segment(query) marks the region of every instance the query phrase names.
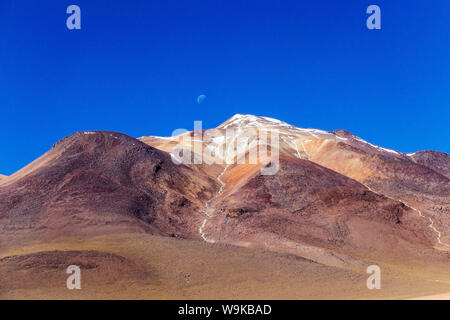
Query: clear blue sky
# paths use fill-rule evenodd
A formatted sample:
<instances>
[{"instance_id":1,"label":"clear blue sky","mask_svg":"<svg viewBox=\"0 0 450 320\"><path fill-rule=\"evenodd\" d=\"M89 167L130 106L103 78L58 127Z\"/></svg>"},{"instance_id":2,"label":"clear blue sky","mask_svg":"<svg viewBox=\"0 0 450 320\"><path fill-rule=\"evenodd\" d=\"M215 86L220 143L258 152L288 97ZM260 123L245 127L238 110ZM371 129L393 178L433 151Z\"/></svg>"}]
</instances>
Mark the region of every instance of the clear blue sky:
<instances>
[{"instance_id":1,"label":"clear blue sky","mask_svg":"<svg viewBox=\"0 0 450 320\"><path fill-rule=\"evenodd\" d=\"M203 120L205 127L214 127L237 112L274 117L299 126L329 130L346 129L373 143L406 152L428 149L450 152L450 0L383 1L263 0L251 1L235 0L153 0L101 1L89 0L51 1L0 0L0 105L1 115L0 138L0 173L11 174L47 151L57 140L78 130L114 130L138 137L144 135L169 135L176 128L192 129L194 120ZM71 4L80 5L82 13L82 30L70 31L66 28L66 7ZM366 9L371 3L381 6L382 30L366 29ZM201 93L208 97L200 105L195 101Z\"/></svg>"}]
</instances>

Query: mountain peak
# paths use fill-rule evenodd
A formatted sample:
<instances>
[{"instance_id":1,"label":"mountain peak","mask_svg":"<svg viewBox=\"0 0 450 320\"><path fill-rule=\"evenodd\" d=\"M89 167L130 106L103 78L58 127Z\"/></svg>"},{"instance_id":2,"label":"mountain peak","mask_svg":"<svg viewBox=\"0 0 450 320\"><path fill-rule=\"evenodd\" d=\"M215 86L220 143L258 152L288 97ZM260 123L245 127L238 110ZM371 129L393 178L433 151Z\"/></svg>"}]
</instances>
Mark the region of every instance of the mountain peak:
<instances>
[{"instance_id":1,"label":"mountain peak","mask_svg":"<svg viewBox=\"0 0 450 320\"><path fill-rule=\"evenodd\" d=\"M249 114L236 114L230 118L219 126L217 127L220 128L225 129L229 127L236 127L240 128L245 127L257 127L262 128L278 126L292 126L284 122L273 118L262 116L257 116Z\"/></svg>"}]
</instances>

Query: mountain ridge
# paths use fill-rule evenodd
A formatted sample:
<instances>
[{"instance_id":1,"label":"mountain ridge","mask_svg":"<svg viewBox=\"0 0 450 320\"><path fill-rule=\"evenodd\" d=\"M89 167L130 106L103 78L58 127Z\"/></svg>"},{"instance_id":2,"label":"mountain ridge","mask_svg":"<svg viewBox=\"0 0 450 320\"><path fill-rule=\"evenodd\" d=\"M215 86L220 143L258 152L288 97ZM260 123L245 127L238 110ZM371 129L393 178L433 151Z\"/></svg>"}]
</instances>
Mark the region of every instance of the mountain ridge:
<instances>
[{"instance_id":1,"label":"mountain ridge","mask_svg":"<svg viewBox=\"0 0 450 320\"><path fill-rule=\"evenodd\" d=\"M380 264L390 275L393 271L429 268L426 278L421 274L416 278L428 282L430 277L447 281L450 246L450 183L447 176L449 168L448 154L428 151L405 154L373 145L343 130L331 132L315 129L302 129L272 118L236 115L215 128L202 130L201 134L191 131L175 137L145 136L137 139L117 132L105 131L81 131L68 136L55 143L49 151L13 175L0 179L0 279L15 274L0 290L0 296L28 288L27 282L16 275L28 262L29 272L23 273L34 285L51 283L65 264L81 262L93 268L88 274L96 290L114 279L148 292L148 281L161 290L162 296L179 288L203 292L207 283L219 275L224 280L236 276L225 262L218 264L226 251L226 259L251 262L252 266L266 265L269 270L292 259L306 262L311 270L304 269L306 279L325 269L340 274L361 275L369 264ZM173 150L189 151L195 139L201 148L193 149L192 159L215 160L210 163L174 163ZM278 154L278 159L258 154L256 163L249 162L251 152L262 149ZM277 143L261 138L260 131L276 131ZM262 169L272 166L272 161L278 161L278 170L269 175L262 174ZM255 268L245 274L245 278L257 282ZM202 259L220 268L212 270ZM265 256L276 257L277 261L265 261ZM347 284L363 286L345 278ZM229 145L222 153L220 144ZM215 252L213 259L204 252ZM191 287L191 279L198 287Z\"/></svg>"},{"instance_id":2,"label":"mountain ridge","mask_svg":"<svg viewBox=\"0 0 450 320\"><path fill-rule=\"evenodd\" d=\"M258 140L258 130L276 131L280 138L279 149L280 155L311 161L357 181L370 190L402 203L408 203L411 208L425 212L424 220L431 219L443 233L446 242L450 243L450 230L448 231L450 211L450 180L445 176L446 168L450 167L447 154L436 152L417 152L416 155L427 154L429 158L439 157L439 161L423 160L418 160L413 155L399 152L374 145L344 130L338 130L331 132L315 129L303 129L272 118L241 114L236 114L214 129L207 129L202 131L202 140L203 148L217 149L216 138L210 139L208 134L210 130L225 137L221 142L233 145L237 139L250 137L247 147L238 152L236 158L248 159L249 149L267 147L267 142ZM173 137L160 140L156 137L148 138L141 138L142 141L168 152L185 137L192 137L196 134L191 131L177 137ZM247 170L254 170L252 165L239 165L239 172ZM184 140L183 148L190 148L189 138L187 144ZM226 137L227 130L233 129L231 137ZM234 187L229 185L225 190ZM232 166L231 170L237 171Z\"/></svg>"}]
</instances>

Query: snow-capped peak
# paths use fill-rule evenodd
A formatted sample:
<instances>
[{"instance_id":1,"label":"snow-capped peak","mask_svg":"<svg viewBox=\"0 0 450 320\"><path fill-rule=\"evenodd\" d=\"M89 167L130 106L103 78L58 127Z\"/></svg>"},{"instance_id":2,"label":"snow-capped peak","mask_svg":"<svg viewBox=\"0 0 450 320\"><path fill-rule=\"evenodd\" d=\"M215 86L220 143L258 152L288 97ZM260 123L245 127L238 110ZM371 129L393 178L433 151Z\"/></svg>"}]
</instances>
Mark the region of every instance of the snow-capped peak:
<instances>
[{"instance_id":1,"label":"snow-capped peak","mask_svg":"<svg viewBox=\"0 0 450 320\"><path fill-rule=\"evenodd\" d=\"M273 125L283 125L283 124L287 125L286 123L279 120L274 119L266 117L250 115L251 114L236 114L224 123L217 128L225 129L229 127L267 127Z\"/></svg>"},{"instance_id":2,"label":"snow-capped peak","mask_svg":"<svg viewBox=\"0 0 450 320\"><path fill-rule=\"evenodd\" d=\"M268 117L262 116L257 116L246 114L236 114L217 128L222 129L226 129L230 127L239 128L254 127L264 129L281 131L283 132L297 134L307 134L316 138L318 138L318 135L336 138L343 140L347 139L338 136L333 133L327 131L316 129L306 129L295 126L287 123L283 121Z\"/></svg>"}]
</instances>

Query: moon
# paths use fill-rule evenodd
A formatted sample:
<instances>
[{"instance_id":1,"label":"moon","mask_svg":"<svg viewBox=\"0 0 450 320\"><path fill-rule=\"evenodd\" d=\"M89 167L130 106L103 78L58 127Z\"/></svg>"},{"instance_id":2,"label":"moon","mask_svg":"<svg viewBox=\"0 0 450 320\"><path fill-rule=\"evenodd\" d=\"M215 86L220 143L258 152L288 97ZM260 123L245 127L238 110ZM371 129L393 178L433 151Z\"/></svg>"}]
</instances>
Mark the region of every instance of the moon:
<instances>
[{"instance_id":1,"label":"moon","mask_svg":"<svg viewBox=\"0 0 450 320\"><path fill-rule=\"evenodd\" d=\"M206 95L202 95L204 94L200 95L199 95L197 99L197 103L200 104L206 99Z\"/></svg>"}]
</instances>

